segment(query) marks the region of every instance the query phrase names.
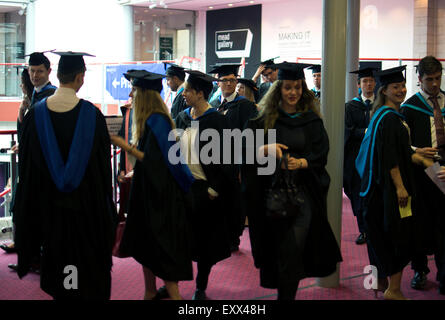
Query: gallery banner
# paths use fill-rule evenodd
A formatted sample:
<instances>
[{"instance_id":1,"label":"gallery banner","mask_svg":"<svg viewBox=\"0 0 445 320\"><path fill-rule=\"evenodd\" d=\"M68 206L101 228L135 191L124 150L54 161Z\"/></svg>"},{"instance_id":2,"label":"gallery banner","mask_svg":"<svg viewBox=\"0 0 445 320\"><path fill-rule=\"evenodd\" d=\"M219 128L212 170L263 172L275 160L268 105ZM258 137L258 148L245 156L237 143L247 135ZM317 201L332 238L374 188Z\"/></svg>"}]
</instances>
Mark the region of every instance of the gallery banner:
<instances>
[{"instance_id":1,"label":"gallery banner","mask_svg":"<svg viewBox=\"0 0 445 320\"><path fill-rule=\"evenodd\" d=\"M232 64L240 64L245 62L244 76L250 78L254 75L261 58L261 13L262 9L261 5L256 5L237 8L227 9L211 11L207 11L206 36L206 59L207 63L206 68L207 72L211 70L211 65Z\"/></svg>"}]
</instances>

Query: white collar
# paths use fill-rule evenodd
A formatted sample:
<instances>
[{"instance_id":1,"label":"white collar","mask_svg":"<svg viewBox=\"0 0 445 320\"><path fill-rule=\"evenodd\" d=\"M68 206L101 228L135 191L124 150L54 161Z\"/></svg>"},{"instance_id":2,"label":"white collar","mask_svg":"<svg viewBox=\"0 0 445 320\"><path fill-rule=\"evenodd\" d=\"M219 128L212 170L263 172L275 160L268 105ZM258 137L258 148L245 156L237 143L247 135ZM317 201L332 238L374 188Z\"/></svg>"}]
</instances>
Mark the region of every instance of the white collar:
<instances>
[{"instance_id":1,"label":"white collar","mask_svg":"<svg viewBox=\"0 0 445 320\"><path fill-rule=\"evenodd\" d=\"M236 98L237 94L236 89L229 97L225 98L224 98L222 94L221 96L221 102L225 100L224 99L228 102L231 102Z\"/></svg>"},{"instance_id":2,"label":"white collar","mask_svg":"<svg viewBox=\"0 0 445 320\"><path fill-rule=\"evenodd\" d=\"M370 100L370 101L372 105L375 99L375 95L373 94L370 98L366 98L363 94L364 93L362 93L361 97L364 103L366 100Z\"/></svg>"},{"instance_id":3,"label":"white collar","mask_svg":"<svg viewBox=\"0 0 445 320\"><path fill-rule=\"evenodd\" d=\"M35 86L35 90L38 94L50 81L48 80L47 82L40 86L36 87Z\"/></svg>"}]
</instances>

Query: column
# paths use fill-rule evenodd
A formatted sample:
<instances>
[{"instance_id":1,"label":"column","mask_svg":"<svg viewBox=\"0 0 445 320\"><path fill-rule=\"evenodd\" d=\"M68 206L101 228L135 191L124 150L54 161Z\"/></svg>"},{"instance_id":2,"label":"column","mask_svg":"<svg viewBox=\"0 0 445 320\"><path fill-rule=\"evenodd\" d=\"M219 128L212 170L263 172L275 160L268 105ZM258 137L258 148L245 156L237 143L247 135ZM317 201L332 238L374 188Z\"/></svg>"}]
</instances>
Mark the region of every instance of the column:
<instances>
[{"instance_id":1,"label":"column","mask_svg":"<svg viewBox=\"0 0 445 320\"><path fill-rule=\"evenodd\" d=\"M323 36L322 59L322 79L321 108L325 125L330 141L330 150L328 158L327 170L331 178L331 182L328 195L328 219L332 228L338 243L340 246L341 233L342 199L343 165L344 129L345 78L346 74L346 40L347 0L323 0ZM337 266L337 271L328 277L317 279L317 284L322 287L337 287L339 284L339 266Z\"/></svg>"},{"instance_id":2,"label":"column","mask_svg":"<svg viewBox=\"0 0 445 320\"><path fill-rule=\"evenodd\" d=\"M352 100L357 94L357 75L348 73L351 71L358 70L359 66L359 56L360 24L360 0L348 0L347 19L347 51L346 74L346 97L345 102Z\"/></svg>"}]
</instances>

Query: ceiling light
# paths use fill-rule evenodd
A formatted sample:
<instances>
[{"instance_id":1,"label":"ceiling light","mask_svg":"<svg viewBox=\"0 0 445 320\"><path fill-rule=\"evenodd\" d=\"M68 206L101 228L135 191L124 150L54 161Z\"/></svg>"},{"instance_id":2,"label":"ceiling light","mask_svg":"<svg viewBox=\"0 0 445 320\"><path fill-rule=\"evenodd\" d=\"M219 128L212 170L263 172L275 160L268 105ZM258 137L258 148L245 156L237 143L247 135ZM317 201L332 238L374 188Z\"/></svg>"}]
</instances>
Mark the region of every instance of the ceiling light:
<instances>
[{"instance_id":1,"label":"ceiling light","mask_svg":"<svg viewBox=\"0 0 445 320\"><path fill-rule=\"evenodd\" d=\"M207 8L212 9L213 9L213 6L210 6Z\"/></svg>"},{"instance_id":2,"label":"ceiling light","mask_svg":"<svg viewBox=\"0 0 445 320\"><path fill-rule=\"evenodd\" d=\"M229 3L228 6L231 7L234 5L231 3Z\"/></svg>"},{"instance_id":3,"label":"ceiling light","mask_svg":"<svg viewBox=\"0 0 445 320\"><path fill-rule=\"evenodd\" d=\"M251 4L255 3L255 1L249 1L250 5Z\"/></svg>"},{"instance_id":4,"label":"ceiling light","mask_svg":"<svg viewBox=\"0 0 445 320\"><path fill-rule=\"evenodd\" d=\"M153 9L158 5L155 3L153 3L149 5L149 9Z\"/></svg>"}]
</instances>

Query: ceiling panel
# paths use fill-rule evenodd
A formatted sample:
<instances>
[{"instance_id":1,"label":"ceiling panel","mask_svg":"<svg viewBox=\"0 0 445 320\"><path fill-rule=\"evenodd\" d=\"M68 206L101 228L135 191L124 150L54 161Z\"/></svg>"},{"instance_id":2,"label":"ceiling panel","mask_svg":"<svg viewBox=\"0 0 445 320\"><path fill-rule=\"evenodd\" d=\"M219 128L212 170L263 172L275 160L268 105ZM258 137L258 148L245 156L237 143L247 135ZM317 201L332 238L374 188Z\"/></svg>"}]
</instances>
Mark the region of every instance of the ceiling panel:
<instances>
[{"instance_id":1,"label":"ceiling panel","mask_svg":"<svg viewBox=\"0 0 445 320\"><path fill-rule=\"evenodd\" d=\"M163 1L159 0L155 1L132 1L134 6L139 6L148 7L156 1L157 5L155 8L163 8L162 4L166 5L168 9L195 10L211 10L231 8L253 5L269 3L275 3L284 1L282 0L165 0Z\"/></svg>"}]
</instances>

